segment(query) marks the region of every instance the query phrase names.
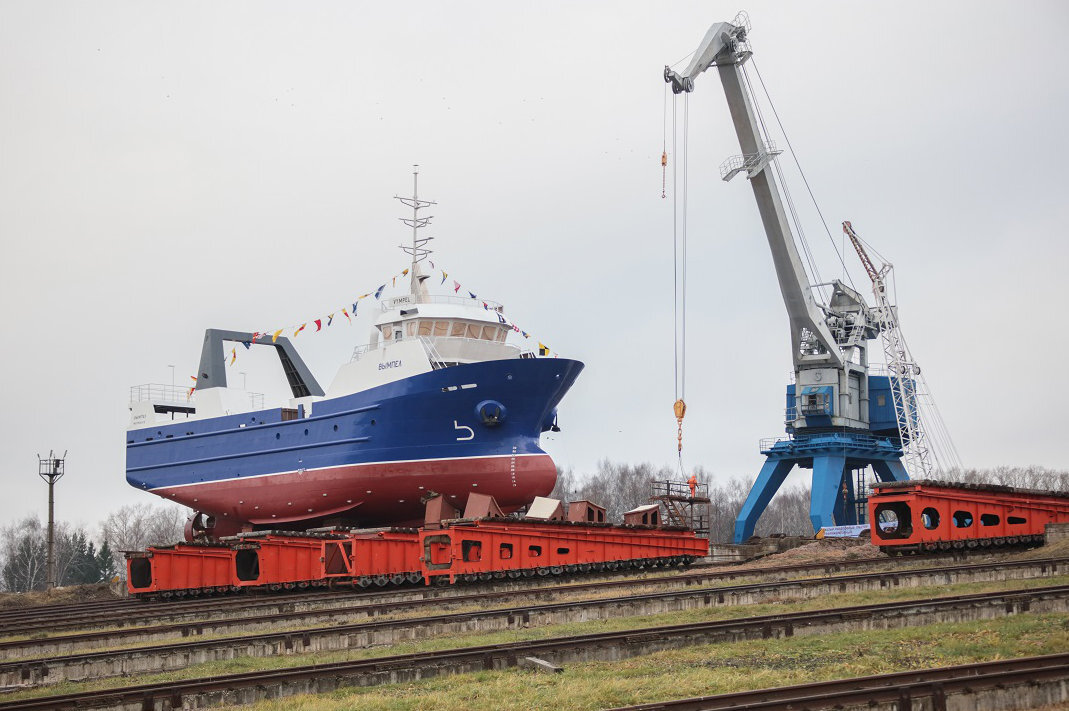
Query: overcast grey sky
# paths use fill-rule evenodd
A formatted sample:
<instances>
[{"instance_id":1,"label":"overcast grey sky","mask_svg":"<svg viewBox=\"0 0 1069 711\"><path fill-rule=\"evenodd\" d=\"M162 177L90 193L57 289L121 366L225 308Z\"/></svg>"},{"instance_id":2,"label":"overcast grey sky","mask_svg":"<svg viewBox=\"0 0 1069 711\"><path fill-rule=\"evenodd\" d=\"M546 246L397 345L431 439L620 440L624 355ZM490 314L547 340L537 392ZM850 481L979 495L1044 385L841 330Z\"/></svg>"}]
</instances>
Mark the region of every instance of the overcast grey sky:
<instances>
[{"instance_id":1,"label":"overcast grey sky","mask_svg":"<svg viewBox=\"0 0 1069 711\"><path fill-rule=\"evenodd\" d=\"M150 499L124 483L124 445L128 386L150 382L185 382L196 369L203 329L279 326L322 316L404 267L395 195L409 192L411 163L422 164L421 194L434 201L435 260L472 291L503 302L513 320L588 367L560 409L562 431L549 446L559 464L589 471L599 458L667 463L674 460L671 200L660 200L664 65L686 57L713 22L733 19L738 7L724 3L24 2L0 3L0 297L5 406L0 409L0 522L45 509L46 489L36 477L36 452L70 449L69 472L58 488L57 516L91 524L121 504ZM1066 265L1069 6L1058 2L750 2L754 55L835 236L844 218L895 264L903 325L967 465L1032 464L1069 468L1062 427L1069 388ZM753 197L744 179L721 183L717 166L738 149L718 80L707 74L691 97L689 356L684 459L724 477L757 475L759 438L782 434L783 389L791 366L786 319ZM297 340L319 380L327 382L368 334L366 322ZM249 390L279 393L269 362L249 352L230 372L247 372ZM809 209L807 227L825 277L842 275L832 248Z\"/></svg>"}]
</instances>

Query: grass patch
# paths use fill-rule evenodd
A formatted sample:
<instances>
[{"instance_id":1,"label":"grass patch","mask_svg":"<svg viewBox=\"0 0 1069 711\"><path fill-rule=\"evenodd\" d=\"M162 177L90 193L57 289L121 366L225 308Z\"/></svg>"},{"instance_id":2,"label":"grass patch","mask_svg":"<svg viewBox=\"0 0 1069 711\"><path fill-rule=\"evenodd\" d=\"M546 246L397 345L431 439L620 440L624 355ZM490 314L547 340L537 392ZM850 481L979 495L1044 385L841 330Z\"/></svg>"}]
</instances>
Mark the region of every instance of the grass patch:
<instances>
[{"instance_id":1,"label":"grass patch","mask_svg":"<svg viewBox=\"0 0 1069 711\"><path fill-rule=\"evenodd\" d=\"M566 636L637 629L692 622L738 619L756 616L908 600L923 600L963 594L1032 588L1069 583L1069 575L1053 578L897 589L886 591L827 595L808 600L722 607L710 607L686 611L636 617L611 617L607 619L487 633L458 634L373 648L277 657L244 657L195 665L171 672L96 680L87 682L66 682L10 694L3 698L11 700L118 687L134 684L144 684L261 670L286 668L310 664L375 658L403 654L535 640ZM910 629L902 631L909 636Z\"/></svg>"},{"instance_id":2,"label":"grass patch","mask_svg":"<svg viewBox=\"0 0 1069 711\"><path fill-rule=\"evenodd\" d=\"M523 670L512 670L443 677L419 682L368 688L355 687L317 696L304 695L252 705L251 711L340 711L344 710L409 711L421 710L460 711L483 708L505 711L538 708L597 709L657 701L997 659L1060 652L1069 648L1069 616L1062 614L1024 615L972 623L940 624L920 628L872 631L698 646L614 662L594 662L569 665L563 674L549 675Z\"/></svg>"}]
</instances>

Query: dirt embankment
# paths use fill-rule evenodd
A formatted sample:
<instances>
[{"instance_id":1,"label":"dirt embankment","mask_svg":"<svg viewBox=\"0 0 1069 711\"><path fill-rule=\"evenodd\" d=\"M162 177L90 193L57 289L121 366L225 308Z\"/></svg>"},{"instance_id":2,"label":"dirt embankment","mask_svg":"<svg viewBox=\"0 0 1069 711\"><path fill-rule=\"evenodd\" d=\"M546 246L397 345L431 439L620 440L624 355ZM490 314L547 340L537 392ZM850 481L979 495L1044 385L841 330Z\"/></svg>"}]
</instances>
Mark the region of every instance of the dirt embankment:
<instances>
[{"instance_id":1,"label":"dirt embankment","mask_svg":"<svg viewBox=\"0 0 1069 711\"><path fill-rule=\"evenodd\" d=\"M49 591L33 591L22 593L0 593L0 610L52 604L66 604L92 601L117 599L121 597L108 583L98 583L57 588Z\"/></svg>"}]
</instances>

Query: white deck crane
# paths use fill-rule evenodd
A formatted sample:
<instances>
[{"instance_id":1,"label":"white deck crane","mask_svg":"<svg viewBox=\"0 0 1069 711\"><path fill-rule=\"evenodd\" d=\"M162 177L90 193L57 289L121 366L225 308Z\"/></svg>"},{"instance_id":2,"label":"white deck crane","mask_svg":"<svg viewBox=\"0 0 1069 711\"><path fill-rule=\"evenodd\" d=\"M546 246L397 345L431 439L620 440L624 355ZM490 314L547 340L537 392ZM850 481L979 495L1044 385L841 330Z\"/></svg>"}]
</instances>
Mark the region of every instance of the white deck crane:
<instances>
[{"instance_id":1,"label":"white deck crane","mask_svg":"<svg viewBox=\"0 0 1069 711\"><path fill-rule=\"evenodd\" d=\"M735 540L738 544L750 537L761 513L793 467L813 468L813 480L810 516L814 529L858 522L858 507L851 472L871 466L883 481L907 479L893 414L870 406L870 390L881 387L886 401L887 381L868 378L868 341L876 338L886 319L868 307L863 296L837 279L830 283L832 293L826 304L819 304L800 258L773 171L777 151L764 130L743 69L752 54L747 41L748 27L744 14L733 23L715 23L706 34L686 70L678 73L665 66L664 77L675 94L693 91L696 77L716 66L743 154L726 161L720 168L724 181L744 172L753 188L789 320L795 383L788 387L787 430L792 438L761 446L767 459L736 521ZM891 429L895 437L884 436Z\"/></svg>"},{"instance_id":2,"label":"white deck crane","mask_svg":"<svg viewBox=\"0 0 1069 711\"><path fill-rule=\"evenodd\" d=\"M880 322L880 331L899 431L907 470L918 476L929 478L933 475L933 458L943 467L960 466L957 453L931 398L920 368L911 353L902 332L897 307L891 303L888 286L894 266L885 260L876 268L849 220L842 223L844 234L848 237L872 283L875 304L873 310ZM936 428L939 445L934 446L928 435L929 427Z\"/></svg>"}]
</instances>

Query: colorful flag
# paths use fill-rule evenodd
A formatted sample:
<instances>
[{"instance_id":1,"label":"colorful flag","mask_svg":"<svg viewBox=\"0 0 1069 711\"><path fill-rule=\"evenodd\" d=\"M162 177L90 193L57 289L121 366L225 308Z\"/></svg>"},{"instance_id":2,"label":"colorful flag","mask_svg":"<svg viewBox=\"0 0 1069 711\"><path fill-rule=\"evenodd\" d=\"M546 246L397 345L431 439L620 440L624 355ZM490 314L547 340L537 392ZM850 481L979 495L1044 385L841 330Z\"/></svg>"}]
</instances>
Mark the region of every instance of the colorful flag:
<instances>
[{"instance_id":1,"label":"colorful flag","mask_svg":"<svg viewBox=\"0 0 1069 711\"><path fill-rule=\"evenodd\" d=\"M458 293L461 286L458 282L454 280L454 289L455 293Z\"/></svg>"},{"instance_id":2,"label":"colorful flag","mask_svg":"<svg viewBox=\"0 0 1069 711\"><path fill-rule=\"evenodd\" d=\"M343 307L342 312L345 317L346 317L350 324L351 324L351 319L349 314Z\"/></svg>"},{"instance_id":3,"label":"colorful flag","mask_svg":"<svg viewBox=\"0 0 1069 711\"><path fill-rule=\"evenodd\" d=\"M374 298L378 300L380 297L386 285L382 284L374 293ZM355 313L355 308L354 311Z\"/></svg>"},{"instance_id":4,"label":"colorful flag","mask_svg":"<svg viewBox=\"0 0 1069 711\"><path fill-rule=\"evenodd\" d=\"M235 346L232 350L230 364L232 366L236 360L236 348Z\"/></svg>"},{"instance_id":5,"label":"colorful flag","mask_svg":"<svg viewBox=\"0 0 1069 711\"><path fill-rule=\"evenodd\" d=\"M528 333L525 331L521 331L522 336L526 339L529 338L529 333Z\"/></svg>"},{"instance_id":6,"label":"colorful flag","mask_svg":"<svg viewBox=\"0 0 1069 711\"><path fill-rule=\"evenodd\" d=\"M273 333L272 338L272 343L276 343L278 338L281 333L282 333L283 329L279 329Z\"/></svg>"},{"instance_id":7,"label":"colorful flag","mask_svg":"<svg viewBox=\"0 0 1069 711\"><path fill-rule=\"evenodd\" d=\"M294 337L296 337L301 332L304 330L307 324L305 323L304 323L295 330Z\"/></svg>"},{"instance_id":8,"label":"colorful flag","mask_svg":"<svg viewBox=\"0 0 1069 711\"><path fill-rule=\"evenodd\" d=\"M447 272L443 271L442 273L442 277L441 284L444 284L448 275ZM457 288L459 288L459 285L457 285Z\"/></svg>"},{"instance_id":9,"label":"colorful flag","mask_svg":"<svg viewBox=\"0 0 1069 711\"><path fill-rule=\"evenodd\" d=\"M265 333L257 332L255 332L252 337L252 342L256 342L261 336L266 335Z\"/></svg>"},{"instance_id":10,"label":"colorful flag","mask_svg":"<svg viewBox=\"0 0 1069 711\"><path fill-rule=\"evenodd\" d=\"M543 356L547 356L550 352L549 347L544 344L540 342L539 343L538 355Z\"/></svg>"},{"instance_id":11,"label":"colorful flag","mask_svg":"<svg viewBox=\"0 0 1069 711\"><path fill-rule=\"evenodd\" d=\"M395 275L392 279L392 286L395 287L396 285L396 277Z\"/></svg>"},{"instance_id":12,"label":"colorful flag","mask_svg":"<svg viewBox=\"0 0 1069 711\"><path fill-rule=\"evenodd\" d=\"M313 321L316 326L316 332L320 331L322 327L322 321L321 319L317 319Z\"/></svg>"},{"instance_id":13,"label":"colorful flag","mask_svg":"<svg viewBox=\"0 0 1069 711\"><path fill-rule=\"evenodd\" d=\"M512 327L515 332L520 332L520 330L517 325L513 324L512 323Z\"/></svg>"},{"instance_id":14,"label":"colorful flag","mask_svg":"<svg viewBox=\"0 0 1069 711\"><path fill-rule=\"evenodd\" d=\"M332 313L328 315L327 327L328 325L328 327L332 324L333 316L334 318L334 313Z\"/></svg>"},{"instance_id":15,"label":"colorful flag","mask_svg":"<svg viewBox=\"0 0 1069 711\"><path fill-rule=\"evenodd\" d=\"M407 276L409 272L409 269L407 268L405 269L404 269L401 275L403 276Z\"/></svg>"},{"instance_id":16,"label":"colorful flag","mask_svg":"<svg viewBox=\"0 0 1069 711\"><path fill-rule=\"evenodd\" d=\"M507 325L507 322L505 318L499 313L497 314L496 314L498 319L501 324L506 325Z\"/></svg>"},{"instance_id":17,"label":"colorful flag","mask_svg":"<svg viewBox=\"0 0 1069 711\"><path fill-rule=\"evenodd\" d=\"M251 341L243 341L242 344L247 350L250 349L252 344Z\"/></svg>"},{"instance_id":18,"label":"colorful flag","mask_svg":"<svg viewBox=\"0 0 1069 711\"><path fill-rule=\"evenodd\" d=\"M190 387L187 394L187 401L190 400L196 388L194 387Z\"/></svg>"},{"instance_id":19,"label":"colorful flag","mask_svg":"<svg viewBox=\"0 0 1069 711\"><path fill-rule=\"evenodd\" d=\"M471 299L477 299L477 295L472 292L468 291L469 294Z\"/></svg>"}]
</instances>

